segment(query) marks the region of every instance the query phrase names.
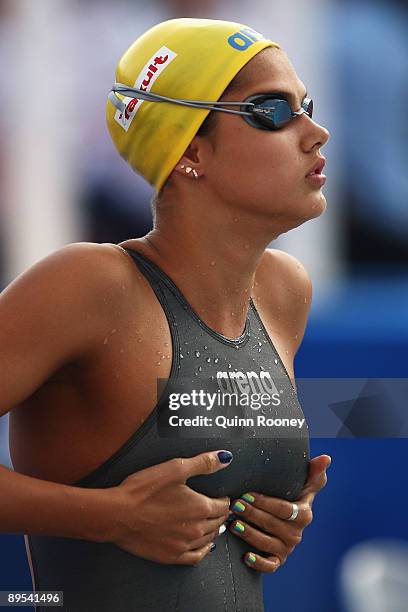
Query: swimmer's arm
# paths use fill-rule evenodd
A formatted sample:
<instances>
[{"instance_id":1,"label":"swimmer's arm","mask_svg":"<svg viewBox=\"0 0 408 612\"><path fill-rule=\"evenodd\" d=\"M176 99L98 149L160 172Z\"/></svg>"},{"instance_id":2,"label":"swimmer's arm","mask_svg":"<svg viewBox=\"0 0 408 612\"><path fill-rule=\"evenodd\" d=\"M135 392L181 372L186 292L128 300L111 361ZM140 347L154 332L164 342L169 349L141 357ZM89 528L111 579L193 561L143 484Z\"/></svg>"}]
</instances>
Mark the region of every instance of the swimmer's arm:
<instances>
[{"instance_id":1,"label":"swimmer's arm","mask_svg":"<svg viewBox=\"0 0 408 612\"><path fill-rule=\"evenodd\" d=\"M280 308L281 326L286 332L288 347L289 352L294 356L298 350L304 337L309 313L312 301L312 283L309 275L305 267L296 257L278 249L266 249L272 253L275 268L272 278L272 282L276 282L279 278L280 296Z\"/></svg>"},{"instance_id":2,"label":"swimmer's arm","mask_svg":"<svg viewBox=\"0 0 408 612\"><path fill-rule=\"evenodd\" d=\"M122 253L107 246L91 243L74 243L65 246L36 263L10 283L0 294L0 417L30 396L56 372L66 364L80 361L102 344L115 313L123 308L123 286L129 286L129 265Z\"/></svg>"},{"instance_id":3,"label":"swimmer's arm","mask_svg":"<svg viewBox=\"0 0 408 612\"><path fill-rule=\"evenodd\" d=\"M64 364L85 356L103 340L114 313L123 307L123 288L128 282L129 270L121 253L114 249L91 243L76 243L66 246L38 262L14 280L0 295L0 415L4 415L36 391L56 371ZM111 505L101 503L101 491L76 488L29 477L0 466L0 531L12 533L42 533L91 539L95 538L113 511Z\"/></svg>"},{"instance_id":4,"label":"swimmer's arm","mask_svg":"<svg viewBox=\"0 0 408 612\"><path fill-rule=\"evenodd\" d=\"M281 250L267 248L257 274L264 288L263 294L265 298L263 301L269 325L272 331L278 326L282 342L282 347L288 356L287 361L292 363L304 336L312 300L312 283L307 271L301 262L293 256ZM296 390L295 380L291 376L291 382Z\"/></svg>"}]
</instances>

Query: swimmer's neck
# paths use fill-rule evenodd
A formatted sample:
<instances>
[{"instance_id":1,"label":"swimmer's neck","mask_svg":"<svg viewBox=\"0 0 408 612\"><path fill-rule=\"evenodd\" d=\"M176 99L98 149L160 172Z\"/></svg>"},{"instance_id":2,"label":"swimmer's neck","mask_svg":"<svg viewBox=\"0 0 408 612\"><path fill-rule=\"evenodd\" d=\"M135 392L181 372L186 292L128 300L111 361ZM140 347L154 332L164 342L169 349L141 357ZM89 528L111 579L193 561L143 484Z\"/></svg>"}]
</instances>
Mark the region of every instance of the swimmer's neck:
<instances>
[{"instance_id":1,"label":"swimmer's neck","mask_svg":"<svg viewBox=\"0 0 408 612\"><path fill-rule=\"evenodd\" d=\"M181 223L174 232L167 224L165 231L160 225L141 238L127 241L120 245L138 250L155 263L173 280L191 306L210 327L220 330L227 336L238 337L244 329L251 295L256 301L260 290L259 265L270 241L245 235L241 224L232 220L232 227L224 232L214 224L210 227L197 227L195 232L187 231Z\"/></svg>"}]
</instances>

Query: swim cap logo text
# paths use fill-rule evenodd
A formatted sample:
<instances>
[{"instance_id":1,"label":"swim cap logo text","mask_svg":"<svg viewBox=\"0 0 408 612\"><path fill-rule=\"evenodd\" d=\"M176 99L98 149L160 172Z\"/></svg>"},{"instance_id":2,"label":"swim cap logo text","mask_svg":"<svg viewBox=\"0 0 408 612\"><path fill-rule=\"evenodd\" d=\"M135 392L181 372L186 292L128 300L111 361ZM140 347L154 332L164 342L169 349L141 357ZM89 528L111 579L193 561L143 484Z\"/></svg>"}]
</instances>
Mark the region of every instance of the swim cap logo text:
<instances>
[{"instance_id":1,"label":"swim cap logo text","mask_svg":"<svg viewBox=\"0 0 408 612\"><path fill-rule=\"evenodd\" d=\"M149 91L160 74L178 54L163 46L150 58L139 74L133 86L135 88L145 91ZM136 114L144 100L137 98L124 97L123 102L127 105L123 113L118 110L115 114L115 121L127 132Z\"/></svg>"},{"instance_id":2,"label":"swim cap logo text","mask_svg":"<svg viewBox=\"0 0 408 612\"><path fill-rule=\"evenodd\" d=\"M264 35L256 31L249 27L244 27L239 31L231 35L228 39L228 43L235 49L240 51L244 51L250 47L254 42L265 39Z\"/></svg>"}]
</instances>

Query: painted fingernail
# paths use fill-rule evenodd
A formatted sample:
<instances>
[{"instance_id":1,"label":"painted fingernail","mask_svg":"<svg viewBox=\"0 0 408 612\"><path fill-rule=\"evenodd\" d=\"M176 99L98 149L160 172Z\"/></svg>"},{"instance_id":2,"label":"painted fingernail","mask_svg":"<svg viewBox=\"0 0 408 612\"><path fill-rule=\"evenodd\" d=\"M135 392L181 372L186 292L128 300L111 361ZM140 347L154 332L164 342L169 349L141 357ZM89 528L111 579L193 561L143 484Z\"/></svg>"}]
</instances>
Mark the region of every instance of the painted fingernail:
<instances>
[{"instance_id":1,"label":"painted fingernail","mask_svg":"<svg viewBox=\"0 0 408 612\"><path fill-rule=\"evenodd\" d=\"M239 533L243 533L245 530L245 526L241 523L238 521L237 521L233 528L233 529Z\"/></svg>"},{"instance_id":2,"label":"painted fingernail","mask_svg":"<svg viewBox=\"0 0 408 612\"><path fill-rule=\"evenodd\" d=\"M232 507L233 510L241 512L244 512L246 508L244 504L243 504L239 501L236 501Z\"/></svg>"},{"instance_id":3,"label":"painted fingernail","mask_svg":"<svg viewBox=\"0 0 408 612\"><path fill-rule=\"evenodd\" d=\"M250 503L253 503L255 501L255 497L249 493L246 493L241 496L242 499Z\"/></svg>"},{"instance_id":4,"label":"painted fingernail","mask_svg":"<svg viewBox=\"0 0 408 612\"><path fill-rule=\"evenodd\" d=\"M220 462L224 464L226 463L230 463L233 457L232 453L228 451L219 451L217 454Z\"/></svg>"},{"instance_id":5,"label":"painted fingernail","mask_svg":"<svg viewBox=\"0 0 408 612\"><path fill-rule=\"evenodd\" d=\"M211 544L210 551L211 552L216 548L216 544L214 542Z\"/></svg>"},{"instance_id":6,"label":"painted fingernail","mask_svg":"<svg viewBox=\"0 0 408 612\"><path fill-rule=\"evenodd\" d=\"M247 561L251 563L255 563L256 559L256 556L252 553L248 553L246 558L246 562Z\"/></svg>"}]
</instances>

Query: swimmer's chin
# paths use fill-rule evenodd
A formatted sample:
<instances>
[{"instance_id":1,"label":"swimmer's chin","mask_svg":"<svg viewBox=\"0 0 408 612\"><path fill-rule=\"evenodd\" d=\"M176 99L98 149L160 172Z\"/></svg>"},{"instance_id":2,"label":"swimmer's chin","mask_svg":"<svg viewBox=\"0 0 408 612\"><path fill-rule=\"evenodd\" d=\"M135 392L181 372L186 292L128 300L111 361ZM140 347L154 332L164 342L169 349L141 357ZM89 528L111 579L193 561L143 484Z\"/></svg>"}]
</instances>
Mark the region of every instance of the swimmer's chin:
<instances>
[{"instance_id":1,"label":"swimmer's chin","mask_svg":"<svg viewBox=\"0 0 408 612\"><path fill-rule=\"evenodd\" d=\"M309 217L311 219L321 216L326 211L327 207L327 202L325 197L322 192L321 194L320 192L320 197L318 202L312 204L310 212L311 213Z\"/></svg>"}]
</instances>

